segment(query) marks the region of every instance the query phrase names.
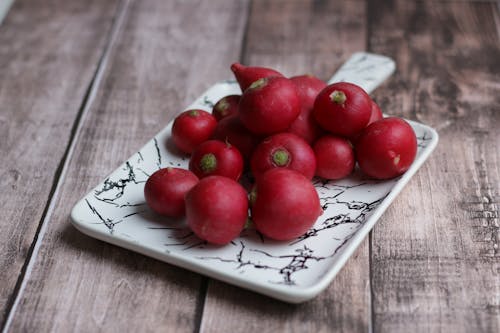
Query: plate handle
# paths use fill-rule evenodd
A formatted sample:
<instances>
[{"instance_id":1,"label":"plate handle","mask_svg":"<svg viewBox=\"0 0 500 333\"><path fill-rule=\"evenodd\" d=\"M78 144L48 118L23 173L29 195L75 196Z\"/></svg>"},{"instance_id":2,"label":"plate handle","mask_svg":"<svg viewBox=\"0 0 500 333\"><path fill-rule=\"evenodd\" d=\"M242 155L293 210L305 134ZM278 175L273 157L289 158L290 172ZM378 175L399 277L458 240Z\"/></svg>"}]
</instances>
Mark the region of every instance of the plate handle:
<instances>
[{"instance_id":1,"label":"plate handle","mask_svg":"<svg viewBox=\"0 0 500 333\"><path fill-rule=\"evenodd\" d=\"M328 84L343 81L353 83L363 88L367 93L371 93L374 90L390 76L395 70L395 61L389 57L377 54L364 52L357 52L352 55L337 71L328 81Z\"/></svg>"}]
</instances>

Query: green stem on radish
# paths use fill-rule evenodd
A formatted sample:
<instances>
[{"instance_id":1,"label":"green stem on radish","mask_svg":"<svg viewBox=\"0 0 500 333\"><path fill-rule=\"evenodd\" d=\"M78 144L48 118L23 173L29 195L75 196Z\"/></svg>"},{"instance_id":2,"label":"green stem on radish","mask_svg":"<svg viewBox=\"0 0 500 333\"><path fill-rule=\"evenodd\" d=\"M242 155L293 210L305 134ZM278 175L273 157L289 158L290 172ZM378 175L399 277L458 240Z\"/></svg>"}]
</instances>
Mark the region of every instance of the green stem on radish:
<instances>
[{"instance_id":1,"label":"green stem on radish","mask_svg":"<svg viewBox=\"0 0 500 333\"><path fill-rule=\"evenodd\" d=\"M272 155L273 162L279 167L286 166L289 162L290 157L289 152L283 149L278 149L280 150L276 150Z\"/></svg>"},{"instance_id":2,"label":"green stem on radish","mask_svg":"<svg viewBox=\"0 0 500 333\"><path fill-rule=\"evenodd\" d=\"M344 104L347 98L344 92L336 90L330 94L330 99L335 103L340 105Z\"/></svg>"},{"instance_id":3,"label":"green stem on radish","mask_svg":"<svg viewBox=\"0 0 500 333\"><path fill-rule=\"evenodd\" d=\"M201 158L200 163L200 168L204 173L208 173L212 172L216 169L217 165L217 160L214 154L208 153L210 154L206 154Z\"/></svg>"}]
</instances>

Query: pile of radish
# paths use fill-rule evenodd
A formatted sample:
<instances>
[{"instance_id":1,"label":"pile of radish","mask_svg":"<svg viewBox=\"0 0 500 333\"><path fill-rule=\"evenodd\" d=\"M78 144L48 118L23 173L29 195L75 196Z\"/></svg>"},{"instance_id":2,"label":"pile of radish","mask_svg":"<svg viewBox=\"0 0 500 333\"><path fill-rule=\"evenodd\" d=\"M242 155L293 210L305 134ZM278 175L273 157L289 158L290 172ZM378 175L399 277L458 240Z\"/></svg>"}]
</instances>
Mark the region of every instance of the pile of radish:
<instances>
[{"instance_id":1,"label":"pile of radish","mask_svg":"<svg viewBox=\"0 0 500 333\"><path fill-rule=\"evenodd\" d=\"M357 162L362 172L375 179L389 179L403 174L411 165L416 155L417 145L414 131L406 121L395 117L383 118L381 110L363 89L351 83L341 82L328 85L314 76L306 75L287 78L275 70L262 67L247 67L237 63L230 66L243 93L224 97L215 104L211 113L203 110L187 110L175 118L172 129L172 140L179 150L190 155L189 170L177 168L166 168L153 173L146 183L144 191L147 204L156 213L172 217L186 216L187 225L200 238L214 244L226 244L238 236L249 219L260 233L275 240L289 240L304 234L323 212L317 192L310 180L315 176L330 180L344 178L352 173ZM245 187L239 182L241 175L249 171L253 184Z\"/></svg>"}]
</instances>

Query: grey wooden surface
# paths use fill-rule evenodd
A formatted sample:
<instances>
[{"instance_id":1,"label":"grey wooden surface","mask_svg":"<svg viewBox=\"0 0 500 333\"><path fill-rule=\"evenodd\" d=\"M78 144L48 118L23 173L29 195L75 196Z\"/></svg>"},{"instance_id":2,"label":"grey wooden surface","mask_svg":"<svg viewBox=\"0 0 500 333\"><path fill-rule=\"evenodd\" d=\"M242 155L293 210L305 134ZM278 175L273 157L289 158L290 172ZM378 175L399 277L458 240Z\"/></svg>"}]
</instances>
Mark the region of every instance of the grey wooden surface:
<instances>
[{"instance_id":1,"label":"grey wooden surface","mask_svg":"<svg viewBox=\"0 0 500 333\"><path fill-rule=\"evenodd\" d=\"M0 205L2 213L0 227L0 312L4 321L15 299L40 230L49 223L47 213L53 201L55 188L61 180L61 171L76 124L80 117L82 104L87 93L89 83L94 77L116 13L117 1L90 1L85 4L75 1L39 1L17 0L0 29L0 161Z\"/></svg>"},{"instance_id":2,"label":"grey wooden surface","mask_svg":"<svg viewBox=\"0 0 500 333\"><path fill-rule=\"evenodd\" d=\"M259 0L213 1L116 0L112 1L40 0L16 0L0 28L0 199L0 322L5 331L146 332L160 331L249 332L261 331L320 332L340 331L347 332L500 332L499 176L500 124L500 4L496 1L439 1L425 0L263 1ZM76 201L152 137L200 93L216 81L230 77L229 64L235 61L276 68L289 75L311 73L325 80L353 52L363 50L381 53L396 59L397 73L373 94L386 113L423 122L439 130L440 142L433 154L389 208L331 285L315 299L300 305L290 305L100 242L78 232L70 225L69 212Z\"/></svg>"}]
</instances>

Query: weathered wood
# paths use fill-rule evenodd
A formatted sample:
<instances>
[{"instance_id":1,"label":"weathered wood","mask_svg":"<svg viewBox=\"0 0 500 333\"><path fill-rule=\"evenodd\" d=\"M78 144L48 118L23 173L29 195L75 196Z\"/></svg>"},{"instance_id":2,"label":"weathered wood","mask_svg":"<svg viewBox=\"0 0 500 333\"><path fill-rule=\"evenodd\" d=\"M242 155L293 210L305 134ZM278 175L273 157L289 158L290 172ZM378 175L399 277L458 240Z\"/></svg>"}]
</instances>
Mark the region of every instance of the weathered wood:
<instances>
[{"instance_id":1,"label":"weathered wood","mask_svg":"<svg viewBox=\"0 0 500 333\"><path fill-rule=\"evenodd\" d=\"M31 1L17 0L0 28L0 207L1 211L0 226L0 326L5 321L5 317L15 295L17 281L22 276L23 266L30 253L30 249L50 197L54 183L59 176L59 166L71 137L73 124L78 116L81 102L91 81L107 40L107 36L116 8L117 1Z\"/></svg>"},{"instance_id":2,"label":"weathered wood","mask_svg":"<svg viewBox=\"0 0 500 333\"><path fill-rule=\"evenodd\" d=\"M47 215L39 236L41 241L11 317L10 331L192 331L200 328L204 331L368 331L373 320L373 331L418 331L495 332L500 330L500 278L498 201L499 197L500 87L499 12L497 2L466 3L461 1L369 1L366 13L364 1L254 1L242 61L248 64L276 67L288 75L310 72L326 79L351 52L364 49L368 36L368 49L394 57L399 67L396 76L374 94L386 113L412 118L437 128L442 138L437 150L374 228L371 245L372 300L370 296L368 241L364 242L329 288L315 299L302 305L290 305L210 279L206 296L206 279L201 276L86 237L69 226L69 212L73 204L105 175L136 150L212 82L229 76L228 64L238 57L247 13L247 2L135 0L124 16L126 22L112 51L99 92L87 115L80 106L106 41L117 2L31 1L17 0L6 21L0 27L0 149L3 158L0 167L2 217L0 221L0 306L7 306L41 218ZM75 132L77 143L69 152L70 162L61 170L66 147ZM83 115L82 124L72 131L71 126L78 114ZM63 174L57 190L51 186L59 175ZM54 206L45 206L55 192Z\"/></svg>"},{"instance_id":3,"label":"weathered wood","mask_svg":"<svg viewBox=\"0 0 500 333\"><path fill-rule=\"evenodd\" d=\"M326 80L332 75L336 68L354 52L364 50L366 43L365 7L363 1L254 1L251 8L243 62L247 64L273 67L288 75L311 73ZM291 305L214 280L210 280L206 297L201 327L201 331L210 332L296 332L324 332L337 331L354 332L367 331L370 323L370 289L369 282L368 241L365 241L327 290L313 300L301 305Z\"/></svg>"},{"instance_id":4,"label":"weathered wood","mask_svg":"<svg viewBox=\"0 0 500 333\"><path fill-rule=\"evenodd\" d=\"M247 8L246 1L189 1L133 0L123 13L123 26L112 49L97 96L87 115L83 117L78 139L56 198L57 202L48 223L37 257L12 317L10 328L16 332L23 331L62 332L75 331L136 332L159 331L192 332L199 321L198 296L204 293L204 277L87 237L69 225L69 212L78 199L146 142L164 126L194 98L216 81L230 76L228 64L239 56Z\"/></svg>"},{"instance_id":5,"label":"weathered wood","mask_svg":"<svg viewBox=\"0 0 500 333\"><path fill-rule=\"evenodd\" d=\"M249 65L263 65L275 68L290 76L311 73L325 80L329 79L334 72L353 52L365 50L366 46L366 16L365 5L363 0L334 2L326 0L322 1L277 1L269 2L257 0L252 3L252 12L249 23L246 43L242 57L242 63Z\"/></svg>"},{"instance_id":6,"label":"weathered wood","mask_svg":"<svg viewBox=\"0 0 500 333\"><path fill-rule=\"evenodd\" d=\"M398 66L396 75L389 83L388 88L377 92L376 96L385 112L417 120L437 128L440 134L440 142L433 155L395 202L373 231L372 272L374 331L387 332L500 332L500 283L499 214L500 84L500 40L495 22L499 8L496 3L482 3L411 1L399 0L373 3L369 1L370 23L370 50L394 57Z\"/></svg>"}]
</instances>

